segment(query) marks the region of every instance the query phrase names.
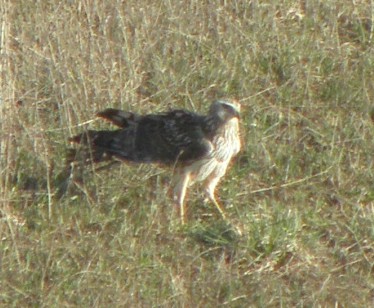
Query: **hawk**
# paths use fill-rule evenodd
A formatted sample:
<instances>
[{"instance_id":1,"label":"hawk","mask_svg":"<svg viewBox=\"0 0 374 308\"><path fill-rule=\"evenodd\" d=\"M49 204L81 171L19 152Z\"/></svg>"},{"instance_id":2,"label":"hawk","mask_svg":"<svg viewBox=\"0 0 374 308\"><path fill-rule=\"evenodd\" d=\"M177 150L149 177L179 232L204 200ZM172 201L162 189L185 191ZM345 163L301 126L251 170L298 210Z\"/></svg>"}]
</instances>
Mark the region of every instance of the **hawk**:
<instances>
[{"instance_id":1,"label":"hawk","mask_svg":"<svg viewBox=\"0 0 374 308\"><path fill-rule=\"evenodd\" d=\"M184 223L185 215L184 201L186 196L187 188L195 182L202 182L206 195L214 204L224 219L226 219L225 213L215 196L215 189L220 180L225 174L230 161L240 150L241 145L239 132L240 105L237 101L217 100L212 103L206 116L185 110L173 110L161 113L141 115L125 111L110 108L98 113L97 116L109 121L120 128L116 130L90 130L69 139L73 143L80 144L85 161L97 163L113 158L124 162L147 163L156 163L166 166L174 167L174 200L179 209L182 224ZM78 159L76 155L70 162Z\"/></svg>"}]
</instances>

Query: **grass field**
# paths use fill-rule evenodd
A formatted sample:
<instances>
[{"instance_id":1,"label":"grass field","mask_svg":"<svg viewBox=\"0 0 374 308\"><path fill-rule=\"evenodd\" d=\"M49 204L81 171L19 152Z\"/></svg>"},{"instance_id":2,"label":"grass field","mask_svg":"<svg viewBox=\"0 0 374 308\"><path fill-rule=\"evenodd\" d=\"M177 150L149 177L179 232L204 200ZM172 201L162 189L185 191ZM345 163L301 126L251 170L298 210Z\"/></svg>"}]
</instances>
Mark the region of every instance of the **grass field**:
<instances>
[{"instance_id":1,"label":"grass field","mask_svg":"<svg viewBox=\"0 0 374 308\"><path fill-rule=\"evenodd\" d=\"M1 4L0 187L0 307L8 307L370 307L374 300L374 102L374 3L370 1L196 1L118 1L3 0ZM169 194L171 171L152 166L122 165L98 172L91 167L71 175L65 163L69 137L87 128L110 128L108 124L92 120L97 110L112 107L144 113L161 111L176 107L205 112L212 100L222 97L237 98L243 105L241 124L243 148L221 184L218 193L232 222L242 227L242 237L235 233L211 204L205 204L198 186L191 189L188 199L188 224L182 227L175 214Z\"/></svg>"}]
</instances>

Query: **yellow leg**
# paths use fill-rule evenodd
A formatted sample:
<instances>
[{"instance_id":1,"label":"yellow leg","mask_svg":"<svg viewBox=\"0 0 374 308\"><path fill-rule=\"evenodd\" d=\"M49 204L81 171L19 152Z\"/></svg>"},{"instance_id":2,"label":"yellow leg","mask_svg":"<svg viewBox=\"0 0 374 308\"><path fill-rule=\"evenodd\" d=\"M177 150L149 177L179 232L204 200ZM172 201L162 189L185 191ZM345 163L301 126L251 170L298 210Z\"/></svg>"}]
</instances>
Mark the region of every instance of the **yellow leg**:
<instances>
[{"instance_id":1,"label":"yellow leg","mask_svg":"<svg viewBox=\"0 0 374 308\"><path fill-rule=\"evenodd\" d=\"M216 177L212 179L208 179L208 180L205 186L205 191L208 197L213 203L216 207L223 218L223 219L227 220L227 218L224 210L220 204L217 201L215 197L215 189L220 179L219 177Z\"/></svg>"},{"instance_id":2,"label":"yellow leg","mask_svg":"<svg viewBox=\"0 0 374 308\"><path fill-rule=\"evenodd\" d=\"M205 191L208 197L213 203L216 207L220 213L223 219L233 226L233 227L237 233L240 237L243 233L242 229L239 226L232 224L226 216L225 212L223 208L217 201L214 194L215 190L216 187L220 179L220 177L214 177L216 178L208 179L205 186Z\"/></svg>"},{"instance_id":3,"label":"yellow leg","mask_svg":"<svg viewBox=\"0 0 374 308\"><path fill-rule=\"evenodd\" d=\"M217 201L213 195L213 198L211 198L212 201L220 213L223 219L226 220L227 220L227 218L225 212L222 207Z\"/></svg>"},{"instance_id":4,"label":"yellow leg","mask_svg":"<svg viewBox=\"0 0 374 308\"><path fill-rule=\"evenodd\" d=\"M175 185L174 192L174 200L176 203L179 209L180 217L182 226L185 222L185 214L184 201L186 194L189 182L190 182L190 174L188 173L183 173L179 178L177 184Z\"/></svg>"}]
</instances>

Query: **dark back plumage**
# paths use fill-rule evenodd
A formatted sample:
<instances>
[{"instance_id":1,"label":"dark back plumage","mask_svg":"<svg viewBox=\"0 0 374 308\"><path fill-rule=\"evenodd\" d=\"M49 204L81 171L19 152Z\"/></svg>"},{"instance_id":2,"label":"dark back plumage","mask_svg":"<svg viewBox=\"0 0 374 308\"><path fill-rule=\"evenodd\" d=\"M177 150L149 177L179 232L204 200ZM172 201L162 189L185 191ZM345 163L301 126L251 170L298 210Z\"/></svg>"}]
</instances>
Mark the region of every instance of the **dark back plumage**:
<instances>
[{"instance_id":1,"label":"dark back plumage","mask_svg":"<svg viewBox=\"0 0 374 308\"><path fill-rule=\"evenodd\" d=\"M120 127L121 129L110 131L95 131L91 130L70 139L71 142L80 144L84 146L89 147L92 152L95 162L99 162L101 158L114 157L126 161L141 163L151 163L172 164L194 160L206 155L211 149L211 141L216 132L224 122L226 114L220 114L221 110L219 110L217 103L213 103L209 115L201 115L185 110L174 110L167 112L155 114L141 115L110 108L98 113L97 116L107 120ZM235 111L231 114L227 112L229 116L236 116Z\"/></svg>"}]
</instances>

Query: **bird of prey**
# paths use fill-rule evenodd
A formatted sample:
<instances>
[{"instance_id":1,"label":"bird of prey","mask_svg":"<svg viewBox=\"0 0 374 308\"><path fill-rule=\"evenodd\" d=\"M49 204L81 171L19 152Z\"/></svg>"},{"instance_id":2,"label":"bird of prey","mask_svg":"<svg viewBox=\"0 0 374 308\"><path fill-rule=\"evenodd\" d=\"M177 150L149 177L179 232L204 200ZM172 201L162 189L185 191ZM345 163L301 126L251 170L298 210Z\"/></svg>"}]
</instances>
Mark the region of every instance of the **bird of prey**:
<instances>
[{"instance_id":1,"label":"bird of prey","mask_svg":"<svg viewBox=\"0 0 374 308\"><path fill-rule=\"evenodd\" d=\"M107 120L120 128L116 130L90 130L69 139L73 143L78 143L81 147L80 152L85 154L83 159L87 162L101 162L113 158L124 162L147 163L156 163L166 166L174 167L174 200L179 210L182 224L184 223L185 215L184 202L188 186L196 182L203 182L204 190L207 196L217 208L224 219L226 219L225 212L215 197L215 189L220 180L225 174L230 161L240 150L241 145L239 131L240 104L234 100L217 100L212 103L206 116L185 110L172 110L167 112L142 115L110 108L98 113L97 116ZM78 155L70 161L78 160Z\"/></svg>"}]
</instances>

